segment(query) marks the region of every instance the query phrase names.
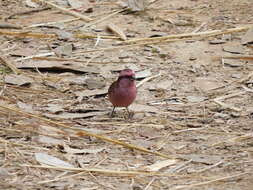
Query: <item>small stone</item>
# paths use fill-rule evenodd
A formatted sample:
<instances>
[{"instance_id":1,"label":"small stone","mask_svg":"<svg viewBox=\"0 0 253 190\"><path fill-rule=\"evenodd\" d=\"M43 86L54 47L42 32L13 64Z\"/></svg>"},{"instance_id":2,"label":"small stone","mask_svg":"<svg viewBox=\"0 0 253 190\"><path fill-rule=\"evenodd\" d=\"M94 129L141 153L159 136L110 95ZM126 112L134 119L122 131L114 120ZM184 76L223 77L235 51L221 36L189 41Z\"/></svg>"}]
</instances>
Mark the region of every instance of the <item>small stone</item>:
<instances>
[{"instance_id":1,"label":"small stone","mask_svg":"<svg viewBox=\"0 0 253 190\"><path fill-rule=\"evenodd\" d=\"M217 39L215 40L209 41L209 44L215 45L218 44L223 44L227 42L225 40L221 40Z\"/></svg>"},{"instance_id":2,"label":"small stone","mask_svg":"<svg viewBox=\"0 0 253 190\"><path fill-rule=\"evenodd\" d=\"M224 120L220 119L215 119L214 122L218 124L224 124L225 123Z\"/></svg>"},{"instance_id":3,"label":"small stone","mask_svg":"<svg viewBox=\"0 0 253 190\"><path fill-rule=\"evenodd\" d=\"M192 56L192 57L189 58L190 62L191 61L197 60L197 58Z\"/></svg>"},{"instance_id":4,"label":"small stone","mask_svg":"<svg viewBox=\"0 0 253 190\"><path fill-rule=\"evenodd\" d=\"M228 119L229 117L229 115L228 114L220 113L215 113L214 116L214 118L219 118Z\"/></svg>"},{"instance_id":5,"label":"small stone","mask_svg":"<svg viewBox=\"0 0 253 190\"><path fill-rule=\"evenodd\" d=\"M233 74L230 76L233 78L240 79L241 78L241 74L237 73Z\"/></svg>"},{"instance_id":6,"label":"small stone","mask_svg":"<svg viewBox=\"0 0 253 190\"><path fill-rule=\"evenodd\" d=\"M235 118L236 118L240 117L240 113L234 112L233 111L230 115Z\"/></svg>"}]
</instances>

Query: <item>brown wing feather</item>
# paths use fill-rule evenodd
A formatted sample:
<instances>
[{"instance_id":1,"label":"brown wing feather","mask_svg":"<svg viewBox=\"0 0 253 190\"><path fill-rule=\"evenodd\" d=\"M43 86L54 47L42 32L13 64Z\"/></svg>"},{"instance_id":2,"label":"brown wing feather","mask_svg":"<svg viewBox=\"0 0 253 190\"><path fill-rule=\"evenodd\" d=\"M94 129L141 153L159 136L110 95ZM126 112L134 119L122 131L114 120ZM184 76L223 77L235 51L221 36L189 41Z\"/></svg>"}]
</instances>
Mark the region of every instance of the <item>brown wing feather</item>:
<instances>
[{"instance_id":1,"label":"brown wing feather","mask_svg":"<svg viewBox=\"0 0 253 190\"><path fill-rule=\"evenodd\" d=\"M114 89L118 87L118 85L117 81L116 81L112 83L108 90L108 96L109 96L113 93Z\"/></svg>"}]
</instances>

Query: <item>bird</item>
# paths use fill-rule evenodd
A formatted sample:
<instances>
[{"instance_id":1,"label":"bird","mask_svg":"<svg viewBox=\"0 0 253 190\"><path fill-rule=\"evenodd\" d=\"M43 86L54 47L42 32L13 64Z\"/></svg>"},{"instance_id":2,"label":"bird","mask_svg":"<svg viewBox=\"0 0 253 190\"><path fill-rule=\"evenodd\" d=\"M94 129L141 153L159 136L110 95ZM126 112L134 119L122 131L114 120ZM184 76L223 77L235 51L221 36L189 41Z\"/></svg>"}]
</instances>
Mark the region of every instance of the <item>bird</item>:
<instances>
[{"instance_id":1,"label":"bird","mask_svg":"<svg viewBox=\"0 0 253 190\"><path fill-rule=\"evenodd\" d=\"M128 106L133 103L137 95L137 90L135 82L136 78L135 77L135 73L133 70L129 69L123 69L119 74L119 76L117 80L111 84L108 90L108 94L109 100L112 104L113 105L113 109L111 113L111 116L112 118L116 107L125 107L128 113L129 118L130 117L130 113L128 109Z\"/></svg>"}]
</instances>

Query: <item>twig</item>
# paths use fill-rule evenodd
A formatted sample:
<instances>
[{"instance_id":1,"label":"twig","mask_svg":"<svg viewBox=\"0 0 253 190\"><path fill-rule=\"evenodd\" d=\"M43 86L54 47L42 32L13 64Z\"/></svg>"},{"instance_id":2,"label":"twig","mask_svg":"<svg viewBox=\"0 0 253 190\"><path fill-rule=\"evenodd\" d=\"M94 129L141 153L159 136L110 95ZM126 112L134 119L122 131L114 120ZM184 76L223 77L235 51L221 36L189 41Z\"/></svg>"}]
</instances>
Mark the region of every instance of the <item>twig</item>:
<instances>
[{"instance_id":1,"label":"twig","mask_svg":"<svg viewBox=\"0 0 253 190\"><path fill-rule=\"evenodd\" d=\"M216 100L223 100L231 98L237 96L242 95L246 93L245 91L240 91L242 92L238 92L231 94L226 95L216 98L214 99Z\"/></svg>"},{"instance_id":2,"label":"twig","mask_svg":"<svg viewBox=\"0 0 253 190\"><path fill-rule=\"evenodd\" d=\"M249 79L253 76L253 72L250 73L245 77L239 80L238 83L242 83L247 80Z\"/></svg>"},{"instance_id":3,"label":"twig","mask_svg":"<svg viewBox=\"0 0 253 190\"><path fill-rule=\"evenodd\" d=\"M152 178L152 179L147 185L144 189L144 190L148 190L152 183L154 182L155 178L156 177Z\"/></svg>"},{"instance_id":4,"label":"twig","mask_svg":"<svg viewBox=\"0 0 253 190\"><path fill-rule=\"evenodd\" d=\"M145 148L126 143L125 142L114 139L109 138L104 136L91 133L87 131L75 128L65 125L61 123L56 122L49 119L44 118L30 113L24 112L15 108L13 108L6 106L0 105L0 108L9 110L22 115L26 115L24 116L35 118L48 123L59 126L60 127L70 129L77 132L76 135L81 136L89 136L94 137L101 140L126 147L129 149L137 150L143 152L159 156L165 158L171 159L175 159L174 157L168 156L159 152L153 152Z\"/></svg>"},{"instance_id":5,"label":"twig","mask_svg":"<svg viewBox=\"0 0 253 190\"><path fill-rule=\"evenodd\" d=\"M17 68L16 67L16 66L9 60L4 56L2 51L0 49L0 53L3 55L0 55L0 63L4 64L6 66L12 70L15 74L19 74L22 72Z\"/></svg>"},{"instance_id":6,"label":"twig","mask_svg":"<svg viewBox=\"0 0 253 190\"><path fill-rule=\"evenodd\" d=\"M242 111L242 109L235 107L231 105L229 105L221 101L223 100L237 96L242 95L246 93L246 91L242 91L244 92L239 92L231 94L216 98L213 100L215 103L225 108L226 109L230 109L235 111L238 112Z\"/></svg>"},{"instance_id":7,"label":"twig","mask_svg":"<svg viewBox=\"0 0 253 190\"><path fill-rule=\"evenodd\" d=\"M225 104L227 103L222 102L219 100L214 99L213 101L217 104L221 106L225 109L230 109L237 112L241 112L242 110L242 109L235 107L231 105Z\"/></svg>"},{"instance_id":8,"label":"twig","mask_svg":"<svg viewBox=\"0 0 253 190\"><path fill-rule=\"evenodd\" d=\"M81 14L67 9L59 6L53 3L49 2L45 0L36 0L42 2L42 3L46 3L46 4L59 10L62 12L69 14L73 16L81 19L85 21L91 21L92 19L86 16Z\"/></svg>"},{"instance_id":9,"label":"twig","mask_svg":"<svg viewBox=\"0 0 253 190\"><path fill-rule=\"evenodd\" d=\"M175 167L170 169L168 172L171 173L179 172L180 169L184 168L184 167L192 162L192 159L188 160L188 161L181 164Z\"/></svg>"},{"instance_id":10,"label":"twig","mask_svg":"<svg viewBox=\"0 0 253 190\"><path fill-rule=\"evenodd\" d=\"M193 29L193 33L199 32L199 31L208 23L204 22L194 30Z\"/></svg>"},{"instance_id":11,"label":"twig","mask_svg":"<svg viewBox=\"0 0 253 190\"><path fill-rule=\"evenodd\" d=\"M38 12L50 9L49 7L44 7L46 8L40 8L26 11L20 12L15 13L7 17L6 19L10 19L14 17L15 16L27 14Z\"/></svg>"},{"instance_id":12,"label":"twig","mask_svg":"<svg viewBox=\"0 0 253 190\"><path fill-rule=\"evenodd\" d=\"M223 163L223 161L221 161L217 162L217 163L212 165L200 170L193 172L196 173L201 173L205 171L209 170Z\"/></svg>"},{"instance_id":13,"label":"twig","mask_svg":"<svg viewBox=\"0 0 253 190\"><path fill-rule=\"evenodd\" d=\"M18 62L24 60L36 58L47 56L55 55L55 53L53 52L48 52L50 53L45 53L34 55L28 56L21 58L16 59L15 61Z\"/></svg>"},{"instance_id":14,"label":"twig","mask_svg":"<svg viewBox=\"0 0 253 190\"><path fill-rule=\"evenodd\" d=\"M87 34L76 34L75 36L76 38L87 39L92 38L90 39L94 38L97 38L98 36L97 35ZM121 39L119 37L111 36L100 36L101 39Z\"/></svg>"},{"instance_id":15,"label":"twig","mask_svg":"<svg viewBox=\"0 0 253 190\"><path fill-rule=\"evenodd\" d=\"M158 77L162 75L161 74L160 72L159 74L152 76L149 77L144 79L135 86L138 88L146 82L150 80Z\"/></svg>"},{"instance_id":16,"label":"twig","mask_svg":"<svg viewBox=\"0 0 253 190\"><path fill-rule=\"evenodd\" d=\"M0 29L23 29L21 28L23 27L19 26L13 24L5 23L0 23Z\"/></svg>"}]
</instances>

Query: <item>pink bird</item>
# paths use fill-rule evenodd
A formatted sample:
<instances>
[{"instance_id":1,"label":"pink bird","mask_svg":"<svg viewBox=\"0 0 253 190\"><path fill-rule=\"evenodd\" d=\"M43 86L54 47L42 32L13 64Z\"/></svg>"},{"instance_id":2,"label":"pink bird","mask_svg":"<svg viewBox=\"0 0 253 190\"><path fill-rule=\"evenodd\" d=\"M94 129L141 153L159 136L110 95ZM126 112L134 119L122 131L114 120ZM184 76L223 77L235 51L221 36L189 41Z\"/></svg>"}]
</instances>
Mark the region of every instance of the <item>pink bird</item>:
<instances>
[{"instance_id":1,"label":"pink bird","mask_svg":"<svg viewBox=\"0 0 253 190\"><path fill-rule=\"evenodd\" d=\"M130 115L128 108L129 105L132 104L136 97L137 93L137 89L135 83L135 72L130 69L125 69L121 71L117 80L118 81L113 82L110 87L109 86L108 93L109 99L113 106L113 111L112 109L111 117L112 117L114 113L115 107L126 107L129 117Z\"/></svg>"}]
</instances>

